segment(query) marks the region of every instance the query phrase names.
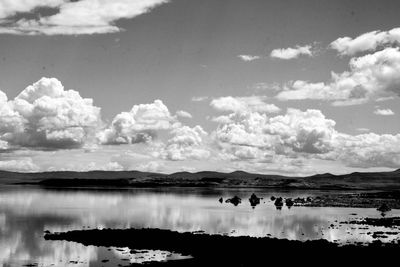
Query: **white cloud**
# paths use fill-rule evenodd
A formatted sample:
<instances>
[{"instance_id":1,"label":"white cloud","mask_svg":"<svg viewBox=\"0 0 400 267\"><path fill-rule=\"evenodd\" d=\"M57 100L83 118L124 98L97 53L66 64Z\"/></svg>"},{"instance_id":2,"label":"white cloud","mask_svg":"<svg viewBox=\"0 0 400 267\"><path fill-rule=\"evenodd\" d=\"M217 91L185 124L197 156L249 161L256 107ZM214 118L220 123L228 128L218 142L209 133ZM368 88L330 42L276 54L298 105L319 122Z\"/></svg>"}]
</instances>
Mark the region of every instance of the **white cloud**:
<instances>
[{"instance_id":1,"label":"white cloud","mask_svg":"<svg viewBox=\"0 0 400 267\"><path fill-rule=\"evenodd\" d=\"M337 50L340 55L354 55L361 52L369 51L373 51L382 46L397 43L399 43L400 39L400 28L395 28L389 31L374 31L363 34L355 38L347 37L342 37L337 39L330 44L330 47L335 50Z\"/></svg>"},{"instance_id":2,"label":"white cloud","mask_svg":"<svg viewBox=\"0 0 400 267\"><path fill-rule=\"evenodd\" d=\"M97 34L118 32L122 29L114 24L121 19L130 19L148 12L153 8L167 2L167 0L115 0L111 1L97 0L83 0L77 1L55 0L44 0L46 1L32 0L25 1L19 0L0 0L0 33L23 35L36 35L40 34L49 35L61 35ZM33 19L24 17L16 21L12 16L21 13L32 13L39 7L57 8L58 12L54 15L42 16Z\"/></svg>"},{"instance_id":3,"label":"white cloud","mask_svg":"<svg viewBox=\"0 0 400 267\"><path fill-rule=\"evenodd\" d=\"M313 56L312 46L310 45L307 45L303 46L297 46L294 48L280 48L272 50L270 54L271 57L286 60L288 60L297 58L301 55Z\"/></svg>"},{"instance_id":4,"label":"white cloud","mask_svg":"<svg viewBox=\"0 0 400 267\"><path fill-rule=\"evenodd\" d=\"M400 96L400 53L399 48L386 48L386 49L360 57L351 59L349 65L351 71L346 71L340 74L332 73L332 77L330 83L312 83L300 80L293 82L277 95L277 98L281 100L295 100L310 99L334 101L333 105L346 105L361 104L373 99L378 99L383 97L396 96Z\"/></svg>"},{"instance_id":5,"label":"white cloud","mask_svg":"<svg viewBox=\"0 0 400 267\"><path fill-rule=\"evenodd\" d=\"M256 83L251 86L248 87L251 89L253 89L261 91L269 90L274 91L280 91L281 89L281 84L275 82L273 83L258 82L260 83Z\"/></svg>"},{"instance_id":6,"label":"white cloud","mask_svg":"<svg viewBox=\"0 0 400 267\"><path fill-rule=\"evenodd\" d=\"M374 113L374 114L379 115L387 116L394 115L396 114L390 109L379 109L379 108L375 110Z\"/></svg>"},{"instance_id":7,"label":"white cloud","mask_svg":"<svg viewBox=\"0 0 400 267\"><path fill-rule=\"evenodd\" d=\"M2 104L0 107L0 140L7 142L11 146L35 147L40 148L72 148L81 147L94 133L94 131L101 125L100 108L93 106L93 100L88 98L82 98L76 90L65 90L60 81L54 78L42 78L37 82L23 90L14 100L7 101L6 95L0 92L0 100Z\"/></svg>"},{"instance_id":8,"label":"white cloud","mask_svg":"<svg viewBox=\"0 0 400 267\"><path fill-rule=\"evenodd\" d=\"M17 172L38 172L40 169L32 160L31 158L27 158L23 159L13 160L0 161L0 170L12 171Z\"/></svg>"},{"instance_id":9,"label":"white cloud","mask_svg":"<svg viewBox=\"0 0 400 267\"><path fill-rule=\"evenodd\" d=\"M192 128L187 126L182 126L174 129L170 132L174 136L168 140L167 144L161 153L161 157L167 159L176 161L177 160L196 159L196 160L208 158L210 154L209 150L206 148L206 144L204 143L204 139L208 134L198 125Z\"/></svg>"},{"instance_id":10,"label":"white cloud","mask_svg":"<svg viewBox=\"0 0 400 267\"><path fill-rule=\"evenodd\" d=\"M342 134L337 137L335 147L336 149L334 158L342 161L348 166L354 167L367 168L375 167L400 168L400 134L395 135L383 134L385 135L380 135L373 133L369 133L353 136Z\"/></svg>"},{"instance_id":11,"label":"white cloud","mask_svg":"<svg viewBox=\"0 0 400 267\"><path fill-rule=\"evenodd\" d=\"M265 152L269 151L268 155L275 154L292 154L297 152L302 153L325 153L331 149L331 140L337 132L334 130L335 122L326 118L319 110L308 110L304 112L296 109L288 109L287 114L269 118L264 114L256 112L249 112L238 114L232 114L229 116L230 120L226 123L221 124L215 132L215 137L219 143L227 143L234 146L239 146L242 153L245 146L252 149L245 148L246 155L251 152L253 155L261 153L265 156ZM262 151L257 152L258 148Z\"/></svg>"},{"instance_id":12,"label":"white cloud","mask_svg":"<svg viewBox=\"0 0 400 267\"><path fill-rule=\"evenodd\" d=\"M151 161L149 162L140 164L134 168L137 170L145 172L159 172L163 170L165 166L164 165L162 162L155 161Z\"/></svg>"},{"instance_id":13,"label":"white cloud","mask_svg":"<svg viewBox=\"0 0 400 267\"><path fill-rule=\"evenodd\" d=\"M393 96L389 96L385 97L381 97L376 99L376 102L382 102L395 99L395 97Z\"/></svg>"},{"instance_id":14,"label":"white cloud","mask_svg":"<svg viewBox=\"0 0 400 267\"><path fill-rule=\"evenodd\" d=\"M76 90L66 90L57 79L44 78L23 90L15 99L11 100L0 90L0 146L1 154L0 169L28 171L51 170L125 170L139 167L145 170L167 169L172 172L187 163L198 168L207 168L208 164L219 167L215 162L222 161L225 169L243 166L247 169L254 163L254 170L259 170L264 165L266 171L284 167L286 171L310 172L311 168L308 163L312 161L340 163L351 168L400 168L400 135L366 133L357 135L351 135L338 132L335 128L335 121L326 117L320 110L310 109L304 111L289 108L283 115L270 115L280 110L277 106L265 103L266 97L259 96L241 97L224 97L213 99L210 104L214 108L225 113L212 119L219 124L216 129L209 134L200 126L191 127L184 125L178 120L183 111L171 114L169 110L160 99L152 103L134 105L130 112L122 112L116 116L108 126L104 128L100 115L100 108L94 106L92 99L82 98ZM369 60L363 59L367 63L356 62L361 65L368 65ZM391 75L390 71L385 73L384 78ZM28 146L35 149L20 149ZM363 132L369 129L358 129ZM61 149L80 148L72 150Z\"/></svg>"},{"instance_id":15,"label":"white cloud","mask_svg":"<svg viewBox=\"0 0 400 267\"><path fill-rule=\"evenodd\" d=\"M370 129L368 128L357 128L356 130L360 132L370 132Z\"/></svg>"},{"instance_id":16,"label":"white cloud","mask_svg":"<svg viewBox=\"0 0 400 267\"><path fill-rule=\"evenodd\" d=\"M176 114L178 117L187 118L192 118L192 116L189 112L181 110L180 110L176 112Z\"/></svg>"},{"instance_id":17,"label":"white cloud","mask_svg":"<svg viewBox=\"0 0 400 267\"><path fill-rule=\"evenodd\" d=\"M141 104L133 106L130 112L122 112L115 116L110 126L106 129L98 134L98 137L101 143L106 144L123 144L148 142L157 136L159 131L172 129L174 125L177 121L175 117L171 115L168 109L161 100L156 100L150 104Z\"/></svg>"},{"instance_id":18,"label":"white cloud","mask_svg":"<svg viewBox=\"0 0 400 267\"><path fill-rule=\"evenodd\" d=\"M204 101L208 99L208 96L196 96L192 97L191 101L195 102L199 102Z\"/></svg>"},{"instance_id":19,"label":"white cloud","mask_svg":"<svg viewBox=\"0 0 400 267\"><path fill-rule=\"evenodd\" d=\"M362 168L379 167L396 168L400 167L400 135L379 135L372 133L357 135L350 135L338 132L335 128L335 121L328 119L318 110L310 110L302 111L295 109L288 109L286 114L268 118L265 114L254 112L232 113L226 116L226 120L221 120L219 126L212 134L222 159L226 160L270 164L275 165L280 161L287 158L286 164L294 164L311 160L338 161L347 166ZM292 163L289 159L297 160Z\"/></svg>"},{"instance_id":20,"label":"white cloud","mask_svg":"<svg viewBox=\"0 0 400 267\"><path fill-rule=\"evenodd\" d=\"M228 97L223 97L217 98L212 100L210 104L214 109L221 111L243 112L246 111L255 111L265 113L275 113L280 111L280 108L273 104L269 104L264 102L267 97L260 96L238 97L226 96Z\"/></svg>"},{"instance_id":21,"label":"white cloud","mask_svg":"<svg viewBox=\"0 0 400 267\"><path fill-rule=\"evenodd\" d=\"M9 149L9 147L8 142L1 140L0 141L0 152L1 150L5 150Z\"/></svg>"},{"instance_id":22,"label":"white cloud","mask_svg":"<svg viewBox=\"0 0 400 267\"><path fill-rule=\"evenodd\" d=\"M259 59L260 59L260 56L253 55L249 55L241 54L243 55L238 55L238 59L239 58L244 61L249 62Z\"/></svg>"},{"instance_id":23,"label":"white cloud","mask_svg":"<svg viewBox=\"0 0 400 267\"><path fill-rule=\"evenodd\" d=\"M80 171L91 171L95 170L110 171L120 171L124 170L123 166L122 166L117 162L109 162L105 164L99 164L95 162L92 162L88 164L85 169L81 169Z\"/></svg>"}]
</instances>

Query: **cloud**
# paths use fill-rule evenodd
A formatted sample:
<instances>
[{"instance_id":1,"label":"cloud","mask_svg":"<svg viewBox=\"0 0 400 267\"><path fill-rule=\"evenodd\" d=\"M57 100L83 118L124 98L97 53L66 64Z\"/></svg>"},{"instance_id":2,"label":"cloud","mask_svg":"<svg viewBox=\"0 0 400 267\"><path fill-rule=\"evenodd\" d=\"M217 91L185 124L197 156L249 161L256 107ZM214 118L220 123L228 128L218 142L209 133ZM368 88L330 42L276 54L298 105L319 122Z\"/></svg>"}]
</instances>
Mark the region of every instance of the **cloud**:
<instances>
[{"instance_id":1,"label":"cloud","mask_svg":"<svg viewBox=\"0 0 400 267\"><path fill-rule=\"evenodd\" d=\"M176 112L176 114L178 117L187 118L192 118L192 116L189 112L181 110L180 110Z\"/></svg>"},{"instance_id":2,"label":"cloud","mask_svg":"<svg viewBox=\"0 0 400 267\"><path fill-rule=\"evenodd\" d=\"M115 0L111 1L95 0L65 1L67 0L47 0L43 1L35 0L26 1L20 0L11 1L3 0L0 3L0 33L22 35L69 35L92 34L100 34L118 32L122 29L115 25L118 20L125 19L130 19L146 13L152 9L167 2L167 0L140 0L136 1L126 0ZM14 15L28 13L34 14L36 9L41 7L52 8L57 8L57 13L52 15L44 16L39 15L38 18L33 18L23 17L17 20L15 19Z\"/></svg>"},{"instance_id":3,"label":"cloud","mask_svg":"<svg viewBox=\"0 0 400 267\"><path fill-rule=\"evenodd\" d=\"M359 135L353 136L343 134L338 136L336 140L336 150L334 154L336 159L340 160L348 166L353 167L368 168L375 167L400 168L400 134L394 135L385 134L381 135L373 133L368 133Z\"/></svg>"},{"instance_id":4,"label":"cloud","mask_svg":"<svg viewBox=\"0 0 400 267\"><path fill-rule=\"evenodd\" d=\"M15 172L37 172L40 170L39 166L38 166L34 163L33 162L31 158L26 158L24 159L12 160L0 161L0 170L12 171Z\"/></svg>"},{"instance_id":5,"label":"cloud","mask_svg":"<svg viewBox=\"0 0 400 267\"><path fill-rule=\"evenodd\" d=\"M145 172L158 172L162 171L165 167L163 163L161 162L155 161L151 161L149 162L140 164L134 168L137 170Z\"/></svg>"},{"instance_id":6,"label":"cloud","mask_svg":"<svg viewBox=\"0 0 400 267\"><path fill-rule=\"evenodd\" d=\"M370 132L370 129L368 128L357 128L356 130L360 132Z\"/></svg>"},{"instance_id":7,"label":"cloud","mask_svg":"<svg viewBox=\"0 0 400 267\"><path fill-rule=\"evenodd\" d=\"M229 111L236 112L251 111L255 111L265 113L275 113L280 111L280 108L273 104L268 104L263 101L267 98L266 97L260 96L238 97L226 96L228 97L223 97L217 98L212 100L210 104L213 108L219 111Z\"/></svg>"},{"instance_id":8,"label":"cloud","mask_svg":"<svg viewBox=\"0 0 400 267\"><path fill-rule=\"evenodd\" d=\"M100 108L93 105L93 100L88 98L82 98L76 90L65 90L60 81L54 78L43 78L24 90L13 100L8 101L4 93L0 92L0 140L7 142L9 146L32 147L50 149L73 148L82 147L94 133L94 131L101 125Z\"/></svg>"},{"instance_id":9,"label":"cloud","mask_svg":"<svg viewBox=\"0 0 400 267\"><path fill-rule=\"evenodd\" d=\"M288 109L286 114L270 118L263 114L256 112L247 112L239 114L231 114L229 122L221 124L215 132L215 137L219 143L226 143L239 147L241 151L245 150L246 155L250 154L255 155L261 153L265 156L266 151L269 151L268 155L280 154L311 153L325 153L331 149L330 141L337 132L334 130L335 122L326 118L319 110L308 110L304 112L296 109Z\"/></svg>"},{"instance_id":10,"label":"cloud","mask_svg":"<svg viewBox=\"0 0 400 267\"><path fill-rule=\"evenodd\" d=\"M249 55L241 54L243 55L238 55L238 59L239 58L242 60L246 62L250 62L261 58L260 56L253 55Z\"/></svg>"},{"instance_id":11,"label":"cloud","mask_svg":"<svg viewBox=\"0 0 400 267\"><path fill-rule=\"evenodd\" d=\"M175 117L171 115L168 109L161 100L156 100L150 104L141 104L133 106L130 112L122 112L115 116L110 126L106 129L98 134L99 139L102 144L127 144L148 142L157 137L159 131L172 129L174 125L177 121Z\"/></svg>"},{"instance_id":12,"label":"cloud","mask_svg":"<svg viewBox=\"0 0 400 267\"><path fill-rule=\"evenodd\" d=\"M191 101L195 102L199 102L204 101L208 99L208 96L196 96L192 97Z\"/></svg>"},{"instance_id":13,"label":"cloud","mask_svg":"<svg viewBox=\"0 0 400 267\"><path fill-rule=\"evenodd\" d=\"M3 19L12 16L16 15L18 13L24 13L29 12L35 9L36 8L43 7L47 7L52 8L57 7L66 2L66 0L11 0L13 1L7 0L1 0L0 3L0 18Z\"/></svg>"},{"instance_id":14,"label":"cloud","mask_svg":"<svg viewBox=\"0 0 400 267\"><path fill-rule=\"evenodd\" d=\"M209 150L206 148L206 144L204 143L204 139L208 134L203 130L201 126L198 125L192 128L187 126L182 126L174 129L170 132L174 136L168 140L167 144L161 153L161 157L165 159L177 161L178 160L194 159L196 160L208 158L210 154Z\"/></svg>"},{"instance_id":15,"label":"cloud","mask_svg":"<svg viewBox=\"0 0 400 267\"><path fill-rule=\"evenodd\" d=\"M291 83L282 91L276 97L281 100L298 100L309 99L333 101L333 105L350 105L366 103L370 100L385 97L396 96L400 96L400 53L399 48L388 48L374 53L351 59L349 64L350 70L340 74L332 73L330 83L325 83L321 82L317 83L313 83L299 80Z\"/></svg>"},{"instance_id":16,"label":"cloud","mask_svg":"<svg viewBox=\"0 0 400 267\"><path fill-rule=\"evenodd\" d=\"M381 97L376 99L376 102L381 102L395 99L395 97L393 96L389 96L385 97Z\"/></svg>"},{"instance_id":17,"label":"cloud","mask_svg":"<svg viewBox=\"0 0 400 267\"><path fill-rule=\"evenodd\" d=\"M274 105L266 103L267 97L260 96L234 97L229 96L213 99L210 104L212 108L224 113L212 119L219 125L209 133L200 126L189 127L180 122L178 118L188 116L183 110L171 113L166 105L160 100L156 100L152 103L134 105L130 111L119 113L107 126L101 121L100 108L94 106L92 99L81 97L77 91L64 89L60 81L54 78L43 78L22 91L18 96L11 100L7 98L6 94L0 91L0 169L27 171L52 170L117 170L137 168L148 169L166 169L173 171L185 165L184 161L197 168L205 168L209 165L226 168L244 167L248 169L253 164L255 170L260 170L263 165L266 171L284 167L286 171L311 172L310 162L342 164L351 168L400 168L400 134L375 134L366 129L358 129L365 134L353 135L342 133L335 129L336 122L326 117L320 110L312 109L302 110L290 108L278 115L272 114L281 110ZM380 56L376 56L353 64L367 65ZM392 74L388 68L382 75L386 78ZM388 114L390 110L380 109Z\"/></svg>"},{"instance_id":18,"label":"cloud","mask_svg":"<svg viewBox=\"0 0 400 267\"><path fill-rule=\"evenodd\" d=\"M344 55L351 56L361 52L372 51L376 50L376 49L385 45L391 45L389 44L399 43L400 39L400 28L395 28L389 31L373 31L365 33L355 38L347 37L342 37L337 39L330 44L330 48L337 50L340 55Z\"/></svg>"},{"instance_id":19,"label":"cloud","mask_svg":"<svg viewBox=\"0 0 400 267\"><path fill-rule=\"evenodd\" d=\"M80 171L91 171L95 170L110 171L120 171L124 170L123 166L122 166L117 162L112 162L114 161L103 164L99 164L95 162L92 162L87 165L85 169L81 169Z\"/></svg>"},{"instance_id":20,"label":"cloud","mask_svg":"<svg viewBox=\"0 0 400 267\"><path fill-rule=\"evenodd\" d=\"M8 142L1 140L0 141L0 151L3 150L8 150L9 148Z\"/></svg>"},{"instance_id":21,"label":"cloud","mask_svg":"<svg viewBox=\"0 0 400 267\"><path fill-rule=\"evenodd\" d=\"M272 50L270 54L270 57L284 60L288 60L297 58L302 55L311 56L313 56L312 46L310 45L306 45L304 46L297 46L294 48L280 48Z\"/></svg>"},{"instance_id":22,"label":"cloud","mask_svg":"<svg viewBox=\"0 0 400 267\"><path fill-rule=\"evenodd\" d=\"M374 113L374 114L379 115L387 116L394 115L396 114L390 109L379 109L379 108L375 110Z\"/></svg>"},{"instance_id":23,"label":"cloud","mask_svg":"<svg viewBox=\"0 0 400 267\"><path fill-rule=\"evenodd\" d=\"M281 84L276 82L271 83L259 82L260 83L256 83L251 86L249 86L249 88L254 89L260 91L270 90L273 91L280 91L281 89Z\"/></svg>"},{"instance_id":24,"label":"cloud","mask_svg":"<svg viewBox=\"0 0 400 267\"><path fill-rule=\"evenodd\" d=\"M314 160L341 162L346 166L364 168L377 167L400 168L400 135L379 135L372 133L357 135L351 135L338 132L335 128L336 121L326 118L320 110L309 109L305 111L289 108L285 114L272 117L255 112L232 113L226 116L226 121L221 120L219 126L211 135L219 151L219 156L224 160L258 163L262 163L267 165L276 164L286 158L286 164L292 164ZM297 160L291 163L290 159Z\"/></svg>"}]
</instances>

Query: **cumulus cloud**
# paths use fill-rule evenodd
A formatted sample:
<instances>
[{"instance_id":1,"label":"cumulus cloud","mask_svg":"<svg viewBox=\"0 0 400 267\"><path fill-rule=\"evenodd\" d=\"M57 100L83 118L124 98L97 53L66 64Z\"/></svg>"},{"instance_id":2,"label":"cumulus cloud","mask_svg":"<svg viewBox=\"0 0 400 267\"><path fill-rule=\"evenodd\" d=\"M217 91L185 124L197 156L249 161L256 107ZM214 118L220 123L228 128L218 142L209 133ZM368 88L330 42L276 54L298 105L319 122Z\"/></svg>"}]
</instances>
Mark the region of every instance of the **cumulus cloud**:
<instances>
[{"instance_id":1,"label":"cumulus cloud","mask_svg":"<svg viewBox=\"0 0 400 267\"><path fill-rule=\"evenodd\" d=\"M101 124L100 112L100 108L93 105L93 100L88 98L82 98L78 92L74 90L65 90L60 81L54 78L42 78L37 82L23 90L14 100L8 100L4 93L0 92L0 140L7 142L9 146L14 146L44 148L56 149L59 148L72 148L81 147Z\"/></svg>"},{"instance_id":2,"label":"cumulus cloud","mask_svg":"<svg viewBox=\"0 0 400 267\"><path fill-rule=\"evenodd\" d=\"M377 108L374 112L374 114L379 115L388 116L395 115L395 113L390 109L381 109Z\"/></svg>"},{"instance_id":3,"label":"cumulus cloud","mask_svg":"<svg viewBox=\"0 0 400 267\"><path fill-rule=\"evenodd\" d=\"M171 130L177 121L174 115L173 117L161 100L156 100L150 104L141 104L133 106L130 112L122 112L115 116L110 126L106 129L98 134L98 137L101 143L106 144L126 144L148 142L157 137L158 132L164 130Z\"/></svg>"},{"instance_id":4,"label":"cumulus cloud","mask_svg":"<svg viewBox=\"0 0 400 267\"><path fill-rule=\"evenodd\" d=\"M238 59L239 58L242 60L246 62L250 62L261 58L262 57L254 55L250 55L240 54L242 55L238 55Z\"/></svg>"},{"instance_id":5,"label":"cumulus cloud","mask_svg":"<svg viewBox=\"0 0 400 267\"><path fill-rule=\"evenodd\" d=\"M266 97L260 96L238 97L226 96L228 97L223 97L217 98L212 100L210 104L213 108L219 111L229 111L236 112L251 111L255 111L263 113L275 113L280 111L280 108L273 104L265 103Z\"/></svg>"},{"instance_id":6,"label":"cumulus cloud","mask_svg":"<svg viewBox=\"0 0 400 267\"><path fill-rule=\"evenodd\" d=\"M375 167L400 168L400 134L394 135L386 134L380 135L373 133L368 133L354 136L342 134L337 137L335 145L336 149L334 158L342 161L348 166L353 167L368 168Z\"/></svg>"},{"instance_id":7,"label":"cumulus cloud","mask_svg":"<svg viewBox=\"0 0 400 267\"><path fill-rule=\"evenodd\" d=\"M306 45L304 46L297 46L294 48L280 48L272 50L270 54L270 57L284 60L288 60L297 58L302 55L311 56L313 56L312 46L310 45Z\"/></svg>"},{"instance_id":8,"label":"cumulus cloud","mask_svg":"<svg viewBox=\"0 0 400 267\"><path fill-rule=\"evenodd\" d=\"M340 55L344 55L351 56L361 52L373 51L380 47L400 42L400 28L395 28L389 31L373 31L366 33L362 34L355 38L347 37L342 37L337 39L330 44L330 47L335 50L337 50Z\"/></svg>"},{"instance_id":9,"label":"cumulus cloud","mask_svg":"<svg viewBox=\"0 0 400 267\"><path fill-rule=\"evenodd\" d=\"M9 148L8 143L8 142L1 140L0 141L0 151L3 150L7 150Z\"/></svg>"},{"instance_id":10,"label":"cumulus cloud","mask_svg":"<svg viewBox=\"0 0 400 267\"><path fill-rule=\"evenodd\" d=\"M53 163L49 163L48 157L57 158L57 170L61 165L67 170L120 170L135 167L151 170L156 169L167 161L174 165L168 166L171 170L179 165L179 161L187 161L207 164L214 160L222 160L231 167L242 162L247 169L251 164L273 168L280 166L286 170L300 170L305 171L310 160L341 162L347 166L360 168L375 167L400 168L400 135L367 133L356 135L341 133L335 129L336 122L326 117L320 110L312 109L302 110L290 108L278 115L271 115L280 108L265 102L267 98L261 96L239 97L222 97L211 100L210 106L223 114L212 119L219 124L209 135L201 126L190 127L182 124L178 118L188 116L183 110L172 113L161 100L156 100L152 103L134 105L129 112L122 112L115 116L109 125L105 126L100 117L100 108L93 105L93 100L81 97L76 90L66 90L56 78L43 78L22 91L18 96L11 100L0 90L0 151L5 155L0 162L0 169L27 171L50 170ZM78 160L71 164L62 161L72 155L80 155ZM137 156L124 159L123 155L126 151L140 154L140 161ZM362 65L368 65L372 58L356 63ZM386 78L392 74L387 68L382 75ZM390 114L390 110L381 109L380 113ZM63 151L64 149L81 148L83 149ZM84 149L95 145L96 149ZM358 129L363 133L369 129ZM34 152L29 149L18 148L35 148ZM124 144L126 146L109 146Z\"/></svg>"},{"instance_id":11,"label":"cumulus cloud","mask_svg":"<svg viewBox=\"0 0 400 267\"><path fill-rule=\"evenodd\" d=\"M332 73L331 81L327 83L320 82L314 83L299 80L291 83L281 92L276 97L281 100L293 100L312 99L333 101L333 105L346 105L361 104L373 99L378 99L383 97L396 96L400 96L400 53L399 48L386 48L386 49L360 57L351 59L349 64L350 70L340 74Z\"/></svg>"},{"instance_id":12,"label":"cumulus cloud","mask_svg":"<svg viewBox=\"0 0 400 267\"><path fill-rule=\"evenodd\" d=\"M115 0L111 1L95 0L82 0L78 1L56 0L27 0L15 0L11 1L7 0L0 0L0 33L23 35L37 35L41 34L48 35L68 35L91 34L100 34L118 32L122 29L114 24L121 19L130 19L148 12L155 7L167 2L167 0L138 0L134 1L128 0ZM36 18L23 17L16 20L13 15L28 13L34 14L36 9L41 7L52 8L56 8L58 13L47 16L40 15Z\"/></svg>"},{"instance_id":13,"label":"cumulus cloud","mask_svg":"<svg viewBox=\"0 0 400 267\"><path fill-rule=\"evenodd\" d=\"M192 116L189 112L181 110L178 110L176 113L176 114L178 117L187 118L192 118Z\"/></svg>"},{"instance_id":14,"label":"cumulus cloud","mask_svg":"<svg viewBox=\"0 0 400 267\"><path fill-rule=\"evenodd\" d=\"M2 161L0 161L0 170L12 171L17 172L38 172L40 169L32 160L31 158L24 158L22 159L17 159Z\"/></svg>"},{"instance_id":15,"label":"cumulus cloud","mask_svg":"<svg viewBox=\"0 0 400 267\"><path fill-rule=\"evenodd\" d=\"M212 135L223 159L238 161L246 161L269 164L275 164L284 157L288 159L307 160L315 159L316 160L341 161L347 166L364 168L369 167L381 167L396 168L400 167L400 135L379 135L372 133L357 135L350 135L338 132L335 128L336 122L325 117L321 111L310 109L303 111L296 109L288 109L286 114L271 117L255 112L230 113L226 120L221 122Z\"/></svg>"},{"instance_id":16,"label":"cumulus cloud","mask_svg":"<svg viewBox=\"0 0 400 267\"><path fill-rule=\"evenodd\" d=\"M262 152L265 157L265 152L269 151L268 155L275 154L292 154L296 152L303 153L325 153L331 149L331 140L337 132L334 130L335 122L326 118L319 110L308 110L304 112L296 109L288 109L287 114L268 118L265 114L261 114L257 112L247 112L239 114L231 114L229 122L221 124L215 132L216 139L221 143L228 143L235 146L240 146L240 153L245 152L246 157L254 156Z\"/></svg>"},{"instance_id":17,"label":"cumulus cloud","mask_svg":"<svg viewBox=\"0 0 400 267\"><path fill-rule=\"evenodd\" d=\"M163 170L164 166L165 165L161 162L155 161L151 161L149 162L140 164L134 168L137 170L145 172L159 172Z\"/></svg>"},{"instance_id":18,"label":"cumulus cloud","mask_svg":"<svg viewBox=\"0 0 400 267\"><path fill-rule=\"evenodd\" d=\"M167 144L161 153L161 157L167 159L177 161L175 160L197 159L195 160L204 159L209 157L210 153L206 146L204 140L207 135L207 133L203 130L201 126L198 125L192 128L188 126L183 126L173 129L170 133L174 136L168 140Z\"/></svg>"},{"instance_id":19,"label":"cumulus cloud","mask_svg":"<svg viewBox=\"0 0 400 267\"><path fill-rule=\"evenodd\" d=\"M95 170L110 171L120 171L124 170L123 166L122 166L117 162L109 162L106 164L99 164L95 162L90 162L86 167L86 168L79 170L82 171L91 171Z\"/></svg>"}]
</instances>

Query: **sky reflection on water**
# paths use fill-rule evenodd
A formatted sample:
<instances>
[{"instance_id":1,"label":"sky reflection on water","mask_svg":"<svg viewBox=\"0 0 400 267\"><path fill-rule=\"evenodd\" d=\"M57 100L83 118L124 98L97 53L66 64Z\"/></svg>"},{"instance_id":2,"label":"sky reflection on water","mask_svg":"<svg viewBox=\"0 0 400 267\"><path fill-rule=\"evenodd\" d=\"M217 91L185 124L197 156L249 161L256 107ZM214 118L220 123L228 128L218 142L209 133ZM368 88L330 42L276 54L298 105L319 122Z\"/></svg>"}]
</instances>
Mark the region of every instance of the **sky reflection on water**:
<instances>
[{"instance_id":1,"label":"sky reflection on water","mask_svg":"<svg viewBox=\"0 0 400 267\"><path fill-rule=\"evenodd\" d=\"M338 225L338 222L356 218L381 216L375 209L346 208L329 208L285 207L281 210L276 210L269 198L272 194L297 197L299 193L256 192L265 199L253 210L247 200L252 191L243 191L238 192L228 191L223 193L224 198L237 194L243 198L242 204L236 207L228 203L218 203L219 194L200 194L196 191L174 192L156 192L143 190L119 191L55 191L36 189L25 189L23 190L0 190L0 266L17 266L22 262L38 262L40 266L49 266L53 264L60 266L71 266L70 260L75 261L81 266L98 266L101 262L105 254L112 253L115 258L120 258L120 252L101 249L91 246L84 246L73 242L45 241L43 235L44 230L57 231L65 231L75 229L98 228L126 228L131 227L140 228L145 227L169 229L179 231L203 231L214 234L268 236L298 240L318 239L323 238L331 241L338 240L343 243L348 242L370 242L373 238L365 233L372 230L364 227L351 225ZM392 216L399 216L399 211L392 211ZM334 228L329 226L335 224Z\"/></svg>"}]
</instances>

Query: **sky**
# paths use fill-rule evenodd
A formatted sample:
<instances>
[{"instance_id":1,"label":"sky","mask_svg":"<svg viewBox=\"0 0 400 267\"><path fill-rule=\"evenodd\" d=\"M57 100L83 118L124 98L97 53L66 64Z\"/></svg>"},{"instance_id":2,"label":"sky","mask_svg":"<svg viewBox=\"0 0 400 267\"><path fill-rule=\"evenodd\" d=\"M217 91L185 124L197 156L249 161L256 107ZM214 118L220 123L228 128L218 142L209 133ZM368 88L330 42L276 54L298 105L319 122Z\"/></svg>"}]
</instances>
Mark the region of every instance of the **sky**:
<instances>
[{"instance_id":1,"label":"sky","mask_svg":"<svg viewBox=\"0 0 400 267\"><path fill-rule=\"evenodd\" d=\"M290 175L306 175L329 172L338 174L356 171L389 171L400 167L400 28L398 22L399 2L393 1L256 0L77 0L0 0L0 170L29 172L47 171L132 170L165 172L214 170L228 172L237 170Z\"/></svg>"}]
</instances>

